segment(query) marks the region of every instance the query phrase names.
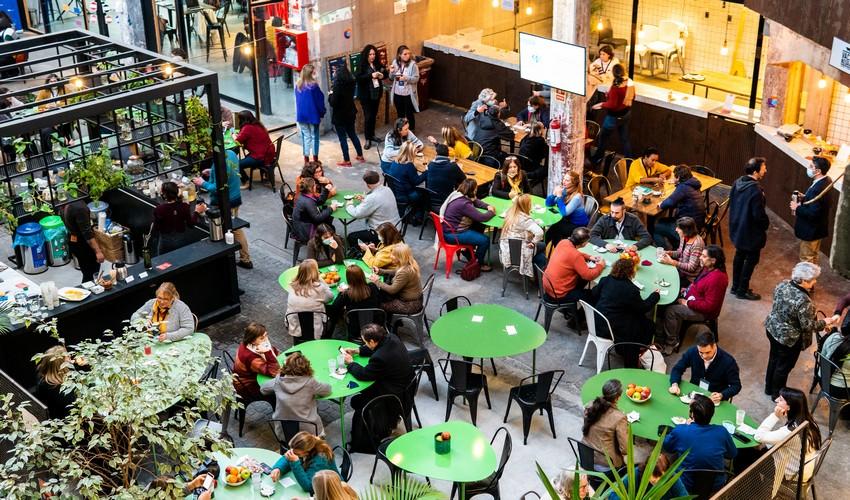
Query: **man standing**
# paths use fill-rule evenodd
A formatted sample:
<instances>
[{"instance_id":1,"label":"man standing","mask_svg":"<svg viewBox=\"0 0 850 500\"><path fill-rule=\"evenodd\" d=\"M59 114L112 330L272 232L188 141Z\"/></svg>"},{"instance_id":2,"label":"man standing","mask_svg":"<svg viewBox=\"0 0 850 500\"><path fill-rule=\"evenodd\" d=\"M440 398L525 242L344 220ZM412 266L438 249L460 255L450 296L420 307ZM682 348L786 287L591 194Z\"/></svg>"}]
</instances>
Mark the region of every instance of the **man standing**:
<instances>
[{"instance_id":1,"label":"man standing","mask_svg":"<svg viewBox=\"0 0 850 500\"><path fill-rule=\"evenodd\" d=\"M91 213L84 200L78 200L64 207L64 221L69 233L69 249L72 255L76 258L82 274L82 282L92 281L100 269L100 265L105 259L95 239L91 223Z\"/></svg>"},{"instance_id":2,"label":"man standing","mask_svg":"<svg viewBox=\"0 0 850 500\"><path fill-rule=\"evenodd\" d=\"M368 229L348 234L348 248L359 248L358 239L367 244L373 243L377 245L380 241L375 230L379 226L385 222L396 224L400 219L395 197L389 187L381 185L380 175L375 171L369 170L364 173L363 178L367 188L365 195L357 195L356 198L361 202L357 205L347 204L346 210L354 219L365 219Z\"/></svg>"},{"instance_id":3,"label":"man standing","mask_svg":"<svg viewBox=\"0 0 850 500\"><path fill-rule=\"evenodd\" d=\"M734 181L729 198L729 223L730 237L736 249L733 264L732 294L740 299L753 300L760 300L761 296L750 289L750 281L755 267L759 261L761 249L766 245L766 232L769 227L769 220L765 210L766 198L759 182L766 174L767 170L765 157L754 157L748 161L745 167L745 175Z\"/></svg>"},{"instance_id":4,"label":"man standing","mask_svg":"<svg viewBox=\"0 0 850 500\"><path fill-rule=\"evenodd\" d=\"M817 264L819 259L819 250L822 239L829 235L828 218L832 192L829 179L826 174L831 166L829 160L821 156L815 156L807 169L807 176L814 180L804 195L795 191L796 199L791 200L790 209L796 217L794 228L795 236L800 240L800 260Z\"/></svg>"}]
</instances>

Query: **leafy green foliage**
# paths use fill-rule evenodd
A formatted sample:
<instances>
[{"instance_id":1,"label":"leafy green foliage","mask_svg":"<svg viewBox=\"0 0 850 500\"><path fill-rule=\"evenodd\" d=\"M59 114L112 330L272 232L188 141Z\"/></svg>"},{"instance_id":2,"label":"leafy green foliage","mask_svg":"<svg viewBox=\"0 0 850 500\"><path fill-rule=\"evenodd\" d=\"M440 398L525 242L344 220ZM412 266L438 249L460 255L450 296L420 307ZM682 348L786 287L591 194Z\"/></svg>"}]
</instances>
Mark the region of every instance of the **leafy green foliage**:
<instances>
[{"instance_id":1,"label":"leafy green foliage","mask_svg":"<svg viewBox=\"0 0 850 500\"><path fill-rule=\"evenodd\" d=\"M77 394L77 398L67 418L25 425L22 413L23 407L17 405L7 396L0 397L0 441L9 441L13 447L10 460L0 466L0 498L9 499L37 498L44 493L70 495L75 498L102 499L181 498L177 485L170 486L171 491L145 491L137 482L142 473L175 475L179 473L189 474L212 452L229 450L231 444L205 428L200 436L189 435L194 423L207 412L220 410L226 403L236 404L231 378L210 379L202 382L185 374L185 366L205 366L211 359L197 351L183 354L179 363L157 356L145 356L142 349L152 340L141 324L130 324L124 328L123 335L105 342L100 339L80 343L70 355L72 359L83 358L89 363L90 370L70 370L62 387ZM38 477L50 478L39 484ZM163 410L172 407L167 416Z\"/></svg>"},{"instance_id":2,"label":"leafy green foliage","mask_svg":"<svg viewBox=\"0 0 850 500\"><path fill-rule=\"evenodd\" d=\"M447 498L445 494L427 484L412 478L405 475L396 475L390 484L382 485L371 485L359 495L361 500L444 500Z\"/></svg>"},{"instance_id":3,"label":"leafy green foliage","mask_svg":"<svg viewBox=\"0 0 850 500\"><path fill-rule=\"evenodd\" d=\"M12 143L16 153L19 157L25 153L27 149L31 142L26 140L21 137L17 137L19 138L14 139Z\"/></svg>"},{"instance_id":4,"label":"leafy green foliage","mask_svg":"<svg viewBox=\"0 0 850 500\"><path fill-rule=\"evenodd\" d=\"M113 168L110 152L105 143L102 143L99 153L87 155L82 165L77 163L69 169L66 180L77 185L86 187L89 195L93 201L98 201L104 192L112 189L129 185L130 178L122 168Z\"/></svg>"},{"instance_id":5,"label":"leafy green foliage","mask_svg":"<svg viewBox=\"0 0 850 500\"><path fill-rule=\"evenodd\" d=\"M51 137L51 144L58 144L61 151L62 157L67 159L69 152L69 148L65 144L65 139L60 136L58 132L53 132L50 137Z\"/></svg>"},{"instance_id":6,"label":"leafy green foliage","mask_svg":"<svg viewBox=\"0 0 850 500\"><path fill-rule=\"evenodd\" d=\"M197 162L206 159L210 151L212 151L212 136L213 126L211 117L207 109L203 104L199 97L193 96L186 102L186 113L187 131L183 138L184 143L188 146L190 155L190 161Z\"/></svg>"},{"instance_id":7,"label":"leafy green foliage","mask_svg":"<svg viewBox=\"0 0 850 500\"><path fill-rule=\"evenodd\" d=\"M10 197L5 189L0 189L0 221L5 227L8 233L13 236L18 226L18 219L14 212L14 200Z\"/></svg>"}]
</instances>

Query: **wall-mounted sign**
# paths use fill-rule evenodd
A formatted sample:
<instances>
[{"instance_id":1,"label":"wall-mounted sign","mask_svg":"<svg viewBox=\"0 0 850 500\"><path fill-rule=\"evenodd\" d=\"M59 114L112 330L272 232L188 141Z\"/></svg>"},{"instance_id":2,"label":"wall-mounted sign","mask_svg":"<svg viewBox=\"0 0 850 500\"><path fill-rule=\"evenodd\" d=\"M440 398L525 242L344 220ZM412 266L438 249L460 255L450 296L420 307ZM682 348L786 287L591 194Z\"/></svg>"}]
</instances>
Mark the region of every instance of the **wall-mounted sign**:
<instances>
[{"instance_id":1,"label":"wall-mounted sign","mask_svg":"<svg viewBox=\"0 0 850 500\"><path fill-rule=\"evenodd\" d=\"M830 65L846 73L850 74L850 44L836 37L834 37L830 57Z\"/></svg>"}]
</instances>

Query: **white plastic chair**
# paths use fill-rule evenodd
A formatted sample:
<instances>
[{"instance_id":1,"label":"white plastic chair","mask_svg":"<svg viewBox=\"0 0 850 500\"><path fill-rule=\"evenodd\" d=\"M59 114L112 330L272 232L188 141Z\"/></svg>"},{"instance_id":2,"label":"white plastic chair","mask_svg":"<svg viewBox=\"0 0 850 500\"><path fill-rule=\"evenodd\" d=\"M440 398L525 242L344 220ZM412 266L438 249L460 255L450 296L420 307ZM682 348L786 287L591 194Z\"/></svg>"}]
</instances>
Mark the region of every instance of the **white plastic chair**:
<instances>
[{"instance_id":1,"label":"white plastic chair","mask_svg":"<svg viewBox=\"0 0 850 500\"><path fill-rule=\"evenodd\" d=\"M675 57L684 75L683 57L684 53L684 41L683 37L687 35L687 26L679 21L669 20L661 20L657 32L657 39L646 44L649 50L651 72L654 73L654 57L661 57L665 64L666 77L669 81L670 68L670 64Z\"/></svg>"},{"instance_id":2,"label":"white plastic chair","mask_svg":"<svg viewBox=\"0 0 850 500\"><path fill-rule=\"evenodd\" d=\"M580 299L579 306L584 309L588 331L588 336L579 363L581 366L585 357L589 344L593 343L597 351L596 356L597 373L601 373L608 348L614 344L613 339L613 333L610 323L606 317L593 307L584 301ZM597 315L604 319L610 339L602 338L598 336L595 322Z\"/></svg>"}]
</instances>

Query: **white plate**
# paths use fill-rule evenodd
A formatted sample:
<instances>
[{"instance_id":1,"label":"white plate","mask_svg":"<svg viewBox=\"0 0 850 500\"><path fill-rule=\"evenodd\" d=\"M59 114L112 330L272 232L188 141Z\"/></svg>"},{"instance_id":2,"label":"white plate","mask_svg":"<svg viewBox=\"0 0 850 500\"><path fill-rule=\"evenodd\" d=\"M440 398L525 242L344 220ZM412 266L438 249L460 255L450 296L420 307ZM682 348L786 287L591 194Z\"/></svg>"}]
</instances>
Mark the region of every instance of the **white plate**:
<instances>
[{"instance_id":1,"label":"white plate","mask_svg":"<svg viewBox=\"0 0 850 500\"><path fill-rule=\"evenodd\" d=\"M692 401L692 400L688 395L684 395L679 398L682 403L686 404L690 404Z\"/></svg>"},{"instance_id":2,"label":"white plate","mask_svg":"<svg viewBox=\"0 0 850 500\"><path fill-rule=\"evenodd\" d=\"M675 416L671 417L671 421L676 425L681 425L686 423L687 419L683 417Z\"/></svg>"},{"instance_id":3,"label":"white plate","mask_svg":"<svg viewBox=\"0 0 850 500\"><path fill-rule=\"evenodd\" d=\"M598 253L606 253L609 251L604 247L596 247L595 250Z\"/></svg>"},{"instance_id":4,"label":"white plate","mask_svg":"<svg viewBox=\"0 0 850 500\"><path fill-rule=\"evenodd\" d=\"M68 287L63 287L58 290L58 296L62 299L67 301L76 302L84 300L92 293L88 290L80 288Z\"/></svg>"},{"instance_id":5,"label":"white plate","mask_svg":"<svg viewBox=\"0 0 850 500\"><path fill-rule=\"evenodd\" d=\"M353 195L347 194L349 195L344 195L344 199L347 200L352 200L354 199L354 195Z\"/></svg>"}]
</instances>

